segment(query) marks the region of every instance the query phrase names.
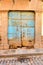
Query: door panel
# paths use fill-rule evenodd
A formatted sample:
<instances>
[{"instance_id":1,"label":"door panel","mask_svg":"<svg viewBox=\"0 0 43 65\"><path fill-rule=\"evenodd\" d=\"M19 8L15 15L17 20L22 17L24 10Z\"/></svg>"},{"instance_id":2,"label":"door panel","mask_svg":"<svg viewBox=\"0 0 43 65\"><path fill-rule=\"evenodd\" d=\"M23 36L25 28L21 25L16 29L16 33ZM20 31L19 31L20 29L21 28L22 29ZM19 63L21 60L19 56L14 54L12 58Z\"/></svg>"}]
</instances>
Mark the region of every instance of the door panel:
<instances>
[{"instance_id":1,"label":"door panel","mask_svg":"<svg viewBox=\"0 0 43 65\"><path fill-rule=\"evenodd\" d=\"M20 12L10 12L9 14L9 18L14 19L20 19Z\"/></svg>"},{"instance_id":2,"label":"door panel","mask_svg":"<svg viewBox=\"0 0 43 65\"><path fill-rule=\"evenodd\" d=\"M34 19L34 13L32 12L22 12L21 15L22 13L21 18L24 19Z\"/></svg>"},{"instance_id":3,"label":"door panel","mask_svg":"<svg viewBox=\"0 0 43 65\"><path fill-rule=\"evenodd\" d=\"M34 27L34 20L22 20L22 26L25 27L23 26L28 27Z\"/></svg>"},{"instance_id":4,"label":"door panel","mask_svg":"<svg viewBox=\"0 0 43 65\"><path fill-rule=\"evenodd\" d=\"M34 28L27 28L29 27L25 28L23 26L22 31L22 45L25 46L30 46L34 44Z\"/></svg>"},{"instance_id":5,"label":"door panel","mask_svg":"<svg viewBox=\"0 0 43 65\"><path fill-rule=\"evenodd\" d=\"M34 28L29 28L28 27L27 32L28 39L32 39L30 40L34 39Z\"/></svg>"}]
</instances>

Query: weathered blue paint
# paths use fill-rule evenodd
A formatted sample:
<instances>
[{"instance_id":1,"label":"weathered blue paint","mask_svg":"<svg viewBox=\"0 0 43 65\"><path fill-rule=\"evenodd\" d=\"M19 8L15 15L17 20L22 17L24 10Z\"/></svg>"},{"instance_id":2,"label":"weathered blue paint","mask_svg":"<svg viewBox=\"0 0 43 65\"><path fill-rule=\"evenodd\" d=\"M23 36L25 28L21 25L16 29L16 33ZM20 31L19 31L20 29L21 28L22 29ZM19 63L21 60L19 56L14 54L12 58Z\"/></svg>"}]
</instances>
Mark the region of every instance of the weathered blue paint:
<instances>
[{"instance_id":1,"label":"weathered blue paint","mask_svg":"<svg viewBox=\"0 0 43 65\"><path fill-rule=\"evenodd\" d=\"M22 28L22 35L23 35L29 39L30 39L31 36L31 39L34 39L34 28Z\"/></svg>"},{"instance_id":2,"label":"weathered blue paint","mask_svg":"<svg viewBox=\"0 0 43 65\"><path fill-rule=\"evenodd\" d=\"M18 19L20 19L20 12L10 12L9 14L9 18Z\"/></svg>"},{"instance_id":3,"label":"weathered blue paint","mask_svg":"<svg viewBox=\"0 0 43 65\"><path fill-rule=\"evenodd\" d=\"M34 19L34 13L30 12L23 12L21 18L24 19Z\"/></svg>"},{"instance_id":4,"label":"weathered blue paint","mask_svg":"<svg viewBox=\"0 0 43 65\"><path fill-rule=\"evenodd\" d=\"M21 36L21 28L19 27L9 26L8 29L8 38L10 39L13 38L11 39L16 38L20 38Z\"/></svg>"},{"instance_id":5,"label":"weathered blue paint","mask_svg":"<svg viewBox=\"0 0 43 65\"><path fill-rule=\"evenodd\" d=\"M16 33L16 27L12 26L9 26L8 31L8 33Z\"/></svg>"},{"instance_id":6,"label":"weathered blue paint","mask_svg":"<svg viewBox=\"0 0 43 65\"><path fill-rule=\"evenodd\" d=\"M34 20L22 20L22 26L29 26L27 27L31 26L34 26Z\"/></svg>"},{"instance_id":7,"label":"weathered blue paint","mask_svg":"<svg viewBox=\"0 0 43 65\"><path fill-rule=\"evenodd\" d=\"M34 32L35 34L34 28L34 24L35 26L34 21L34 13L32 12L9 12L9 18L8 31L8 39L13 39L13 38L17 39L17 38L21 40L21 37L25 36L26 37L29 39L34 39Z\"/></svg>"}]
</instances>

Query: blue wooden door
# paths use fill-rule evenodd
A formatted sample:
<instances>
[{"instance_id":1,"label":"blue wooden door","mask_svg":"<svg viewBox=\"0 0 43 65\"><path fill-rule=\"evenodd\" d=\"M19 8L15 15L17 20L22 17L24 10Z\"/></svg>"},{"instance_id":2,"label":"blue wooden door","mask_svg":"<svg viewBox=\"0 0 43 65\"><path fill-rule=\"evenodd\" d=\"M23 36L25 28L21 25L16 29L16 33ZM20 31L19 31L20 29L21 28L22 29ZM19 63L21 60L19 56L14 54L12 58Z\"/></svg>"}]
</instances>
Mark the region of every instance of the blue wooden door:
<instances>
[{"instance_id":1,"label":"blue wooden door","mask_svg":"<svg viewBox=\"0 0 43 65\"><path fill-rule=\"evenodd\" d=\"M14 39L14 43L15 42L19 43L17 42L24 44L25 43L26 45L29 41L30 39L31 41L34 40L34 27L35 29L34 22L34 12L9 12L9 18L8 31L8 39L11 40L9 39ZM18 45L19 45L19 44L18 43Z\"/></svg>"}]
</instances>

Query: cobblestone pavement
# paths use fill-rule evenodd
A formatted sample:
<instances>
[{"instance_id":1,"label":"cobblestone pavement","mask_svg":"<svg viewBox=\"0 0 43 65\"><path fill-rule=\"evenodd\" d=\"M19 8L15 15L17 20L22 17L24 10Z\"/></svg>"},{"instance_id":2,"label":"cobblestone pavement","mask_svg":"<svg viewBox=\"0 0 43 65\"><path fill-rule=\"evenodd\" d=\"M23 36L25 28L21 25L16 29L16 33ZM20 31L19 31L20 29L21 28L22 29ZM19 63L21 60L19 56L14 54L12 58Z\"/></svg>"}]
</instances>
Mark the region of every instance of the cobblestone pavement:
<instances>
[{"instance_id":1,"label":"cobblestone pavement","mask_svg":"<svg viewBox=\"0 0 43 65\"><path fill-rule=\"evenodd\" d=\"M11 57L6 57L0 58L0 65L43 65L43 55L38 55L40 56L29 56L25 58L21 58Z\"/></svg>"}]
</instances>

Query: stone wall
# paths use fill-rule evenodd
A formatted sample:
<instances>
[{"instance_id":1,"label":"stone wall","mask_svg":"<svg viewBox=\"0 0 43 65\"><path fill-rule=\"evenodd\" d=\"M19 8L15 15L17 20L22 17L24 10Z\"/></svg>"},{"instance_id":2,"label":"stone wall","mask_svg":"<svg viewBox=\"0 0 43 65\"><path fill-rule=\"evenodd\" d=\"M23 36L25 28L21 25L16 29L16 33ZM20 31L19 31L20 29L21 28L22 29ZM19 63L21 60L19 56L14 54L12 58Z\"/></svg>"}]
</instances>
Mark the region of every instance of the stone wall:
<instances>
[{"instance_id":1,"label":"stone wall","mask_svg":"<svg viewBox=\"0 0 43 65\"><path fill-rule=\"evenodd\" d=\"M2 43L0 47L0 49L8 49L9 47L7 35L8 25L8 13L11 9L13 11L17 10L21 10L26 11L24 10L29 11L30 11L30 10L35 12L35 43L34 47L37 48L42 48L41 39L41 12L43 11L42 6L42 2L38 0L31 0L29 3L29 0L24 0L26 1L22 0L15 0L14 4L12 0L3 0L1 1L0 2L0 20L1 24L0 27L1 33ZM37 6L37 4L38 4L38 5Z\"/></svg>"}]
</instances>

